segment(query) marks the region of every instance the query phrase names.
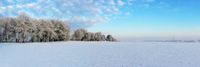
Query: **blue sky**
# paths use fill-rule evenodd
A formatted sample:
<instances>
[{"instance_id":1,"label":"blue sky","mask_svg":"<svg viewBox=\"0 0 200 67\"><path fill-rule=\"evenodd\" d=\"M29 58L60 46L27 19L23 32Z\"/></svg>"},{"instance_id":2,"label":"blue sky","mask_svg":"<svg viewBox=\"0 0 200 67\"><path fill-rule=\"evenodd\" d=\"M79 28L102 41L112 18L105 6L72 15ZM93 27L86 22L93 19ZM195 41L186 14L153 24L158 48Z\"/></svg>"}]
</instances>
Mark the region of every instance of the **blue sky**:
<instances>
[{"instance_id":1,"label":"blue sky","mask_svg":"<svg viewBox=\"0 0 200 67\"><path fill-rule=\"evenodd\" d=\"M115 36L124 37L170 37L192 37L190 38L196 37L200 37L200 6L200 0L199 1L197 0L152 0L152 2L147 4L142 3L142 2L137 0L133 6L131 6L124 8L121 9L124 10L128 10L126 8L127 8L131 9L131 15L125 15L121 14L121 15L114 16L115 18L109 23L105 23L101 25L97 25L90 28L92 30L101 30L101 28L109 32L112 31L112 34L119 34Z\"/></svg>"},{"instance_id":2,"label":"blue sky","mask_svg":"<svg viewBox=\"0 0 200 67\"><path fill-rule=\"evenodd\" d=\"M101 31L107 34L111 34L117 37L173 37L200 37L200 4L200 0L2 0L4 1L0 1L0 16L16 16L21 13L26 13L33 17L38 18L54 18L63 19L69 21L71 25L71 27L76 29L79 28L86 28L90 31L95 31L93 32Z\"/></svg>"}]
</instances>

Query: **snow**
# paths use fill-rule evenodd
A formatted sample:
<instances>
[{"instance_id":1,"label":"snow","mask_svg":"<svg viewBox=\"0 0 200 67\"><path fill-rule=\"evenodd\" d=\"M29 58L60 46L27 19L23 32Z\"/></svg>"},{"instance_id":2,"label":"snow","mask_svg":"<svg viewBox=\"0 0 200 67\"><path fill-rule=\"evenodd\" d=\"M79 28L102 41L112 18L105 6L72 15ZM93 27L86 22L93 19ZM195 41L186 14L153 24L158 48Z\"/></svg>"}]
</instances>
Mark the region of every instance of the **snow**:
<instances>
[{"instance_id":1,"label":"snow","mask_svg":"<svg viewBox=\"0 0 200 67\"><path fill-rule=\"evenodd\" d=\"M198 43L171 43L141 42L52 42L48 43L0 43L0 67L200 67L200 44Z\"/></svg>"}]
</instances>

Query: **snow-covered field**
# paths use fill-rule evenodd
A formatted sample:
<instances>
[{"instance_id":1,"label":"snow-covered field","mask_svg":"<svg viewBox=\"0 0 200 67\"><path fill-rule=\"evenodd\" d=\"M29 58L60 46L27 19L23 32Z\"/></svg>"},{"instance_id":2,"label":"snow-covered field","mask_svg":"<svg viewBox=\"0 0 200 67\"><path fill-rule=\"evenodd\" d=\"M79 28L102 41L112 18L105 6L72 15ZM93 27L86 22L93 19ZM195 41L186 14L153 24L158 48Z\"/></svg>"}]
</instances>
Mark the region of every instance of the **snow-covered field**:
<instances>
[{"instance_id":1,"label":"snow-covered field","mask_svg":"<svg viewBox=\"0 0 200 67\"><path fill-rule=\"evenodd\" d=\"M17 43L0 43L0 67L200 67L200 43L166 43L144 42L92 42L52 42L50 43L23 43L25 44Z\"/></svg>"}]
</instances>

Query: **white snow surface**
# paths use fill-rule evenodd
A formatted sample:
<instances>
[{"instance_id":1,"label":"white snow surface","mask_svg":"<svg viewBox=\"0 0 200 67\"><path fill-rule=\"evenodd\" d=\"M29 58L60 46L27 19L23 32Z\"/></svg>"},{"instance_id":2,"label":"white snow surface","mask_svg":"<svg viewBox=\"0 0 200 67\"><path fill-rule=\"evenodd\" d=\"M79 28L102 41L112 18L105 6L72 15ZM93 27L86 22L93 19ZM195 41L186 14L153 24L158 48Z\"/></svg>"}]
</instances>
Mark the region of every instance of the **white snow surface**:
<instances>
[{"instance_id":1,"label":"white snow surface","mask_svg":"<svg viewBox=\"0 0 200 67\"><path fill-rule=\"evenodd\" d=\"M51 42L49 43L0 43L0 67L200 67L200 43L170 43L142 42Z\"/></svg>"}]
</instances>

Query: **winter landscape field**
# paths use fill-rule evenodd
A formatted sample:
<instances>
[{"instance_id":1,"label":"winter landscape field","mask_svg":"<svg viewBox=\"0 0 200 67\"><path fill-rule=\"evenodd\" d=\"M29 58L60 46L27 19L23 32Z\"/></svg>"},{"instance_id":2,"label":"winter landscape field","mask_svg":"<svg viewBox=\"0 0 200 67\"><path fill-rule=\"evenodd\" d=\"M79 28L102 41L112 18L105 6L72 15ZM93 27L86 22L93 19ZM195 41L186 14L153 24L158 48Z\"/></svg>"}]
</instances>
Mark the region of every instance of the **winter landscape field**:
<instances>
[{"instance_id":1,"label":"winter landscape field","mask_svg":"<svg viewBox=\"0 0 200 67\"><path fill-rule=\"evenodd\" d=\"M200 12L200 0L0 0L0 67L200 67Z\"/></svg>"},{"instance_id":2,"label":"winter landscape field","mask_svg":"<svg viewBox=\"0 0 200 67\"><path fill-rule=\"evenodd\" d=\"M199 58L200 52L199 54L200 48L200 43L175 43L143 42L82 42L71 41L67 42L61 42L39 43L0 43L0 66L3 67L199 67L200 57Z\"/></svg>"}]
</instances>

